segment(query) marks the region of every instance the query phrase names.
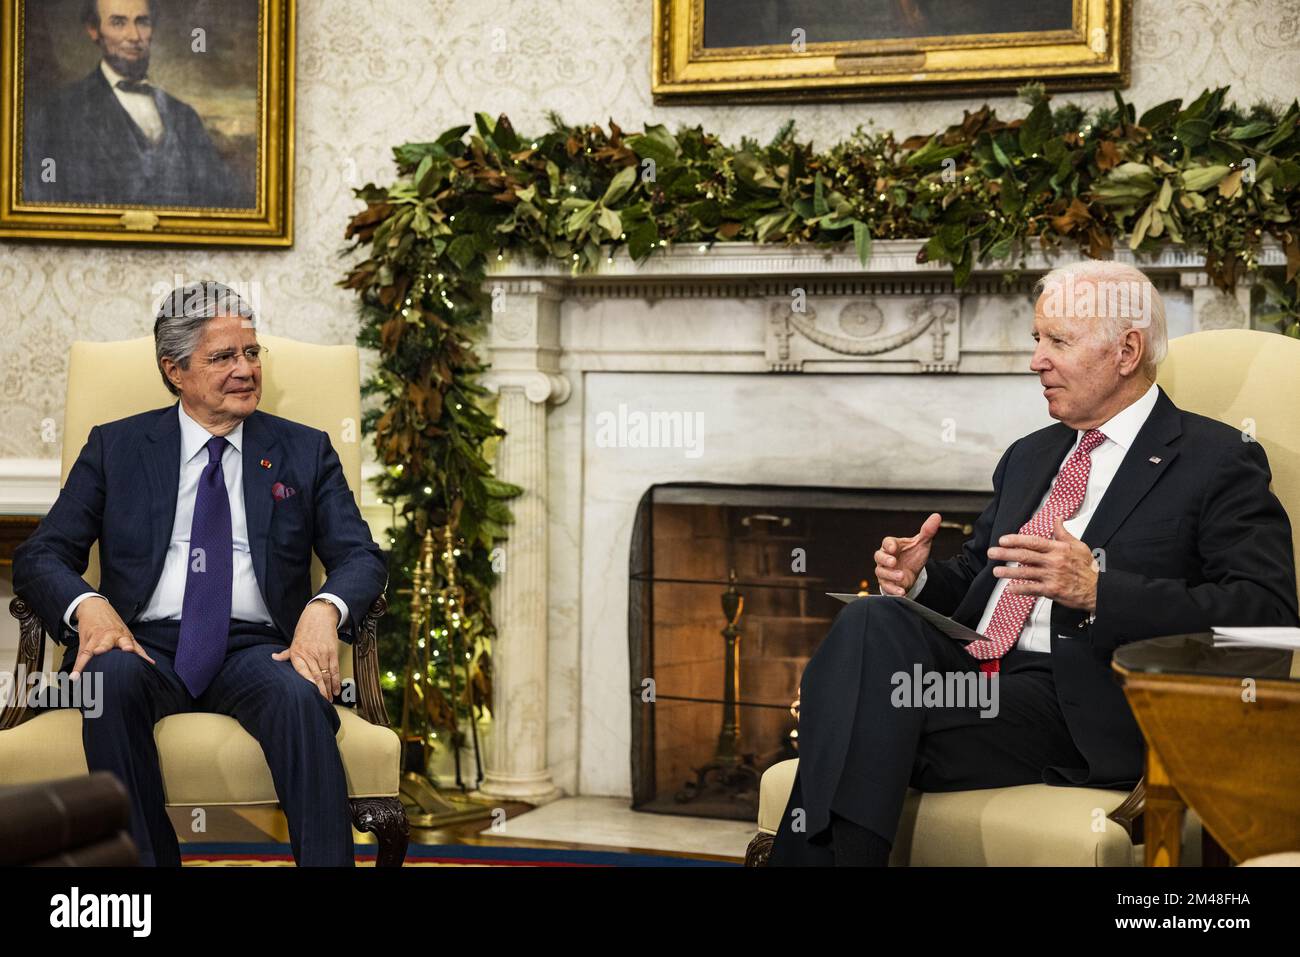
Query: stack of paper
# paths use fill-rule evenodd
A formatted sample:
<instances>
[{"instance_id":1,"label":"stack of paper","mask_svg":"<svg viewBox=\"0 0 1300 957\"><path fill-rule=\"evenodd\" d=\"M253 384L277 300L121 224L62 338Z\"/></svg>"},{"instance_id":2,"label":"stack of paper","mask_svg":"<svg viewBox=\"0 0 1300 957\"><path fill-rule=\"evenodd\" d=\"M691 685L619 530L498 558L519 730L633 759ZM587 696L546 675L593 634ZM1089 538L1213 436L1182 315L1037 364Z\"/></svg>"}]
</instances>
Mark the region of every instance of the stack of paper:
<instances>
[{"instance_id":1,"label":"stack of paper","mask_svg":"<svg viewBox=\"0 0 1300 957\"><path fill-rule=\"evenodd\" d=\"M1258 647L1270 647L1300 650L1300 628L1276 626L1255 627L1213 626L1213 636L1216 643L1252 645Z\"/></svg>"}]
</instances>

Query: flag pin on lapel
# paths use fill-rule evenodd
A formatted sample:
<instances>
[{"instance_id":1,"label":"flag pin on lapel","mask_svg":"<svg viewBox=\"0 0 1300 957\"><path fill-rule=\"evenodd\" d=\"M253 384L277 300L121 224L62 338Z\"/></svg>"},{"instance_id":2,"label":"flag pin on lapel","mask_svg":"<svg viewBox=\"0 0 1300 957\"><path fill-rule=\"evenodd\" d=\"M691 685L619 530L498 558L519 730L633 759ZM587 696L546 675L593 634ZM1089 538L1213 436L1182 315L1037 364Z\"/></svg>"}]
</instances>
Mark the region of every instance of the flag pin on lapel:
<instances>
[{"instance_id":1,"label":"flag pin on lapel","mask_svg":"<svg viewBox=\"0 0 1300 957\"><path fill-rule=\"evenodd\" d=\"M265 459L261 459L260 462L261 467L265 469L269 469L272 464L269 460Z\"/></svg>"},{"instance_id":2,"label":"flag pin on lapel","mask_svg":"<svg viewBox=\"0 0 1300 957\"><path fill-rule=\"evenodd\" d=\"M1157 456L1151 456L1148 461L1154 464L1158 464L1162 461L1161 457Z\"/></svg>"}]
</instances>

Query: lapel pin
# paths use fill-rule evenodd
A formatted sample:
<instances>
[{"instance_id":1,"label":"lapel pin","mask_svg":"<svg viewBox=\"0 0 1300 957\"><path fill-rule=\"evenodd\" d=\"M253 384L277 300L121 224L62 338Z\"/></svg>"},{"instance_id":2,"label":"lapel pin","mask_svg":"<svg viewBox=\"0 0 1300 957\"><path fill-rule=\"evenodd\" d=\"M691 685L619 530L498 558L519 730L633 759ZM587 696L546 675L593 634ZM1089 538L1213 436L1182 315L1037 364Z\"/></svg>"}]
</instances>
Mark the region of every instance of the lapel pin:
<instances>
[{"instance_id":1,"label":"lapel pin","mask_svg":"<svg viewBox=\"0 0 1300 957\"><path fill-rule=\"evenodd\" d=\"M265 459L261 459L260 462L261 467L265 469L269 469L272 464L269 460Z\"/></svg>"},{"instance_id":2,"label":"lapel pin","mask_svg":"<svg viewBox=\"0 0 1300 957\"><path fill-rule=\"evenodd\" d=\"M1161 457L1157 456L1151 456L1148 461L1154 464L1158 464L1162 461Z\"/></svg>"}]
</instances>

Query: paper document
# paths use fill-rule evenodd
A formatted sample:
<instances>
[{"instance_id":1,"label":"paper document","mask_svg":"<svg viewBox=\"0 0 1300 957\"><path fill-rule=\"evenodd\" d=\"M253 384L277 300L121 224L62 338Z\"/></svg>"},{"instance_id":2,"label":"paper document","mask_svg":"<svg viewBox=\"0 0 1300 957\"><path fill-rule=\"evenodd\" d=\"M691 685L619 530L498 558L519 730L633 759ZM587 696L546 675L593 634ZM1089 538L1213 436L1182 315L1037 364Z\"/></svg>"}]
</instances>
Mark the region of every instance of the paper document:
<instances>
[{"instance_id":1,"label":"paper document","mask_svg":"<svg viewBox=\"0 0 1300 957\"><path fill-rule=\"evenodd\" d=\"M1295 627L1273 626L1248 627L1243 626L1213 626L1213 636L1216 643L1229 644L1242 644L1260 647L1270 647L1300 650L1300 628Z\"/></svg>"},{"instance_id":2,"label":"paper document","mask_svg":"<svg viewBox=\"0 0 1300 957\"><path fill-rule=\"evenodd\" d=\"M900 596L869 595L861 596L855 593L826 593L831 597L847 603L854 601L861 597L872 599L890 598L902 604L915 614L931 623L947 636L966 642L982 639L980 634L946 616L910 599Z\"/></svg>"}]
</instances>

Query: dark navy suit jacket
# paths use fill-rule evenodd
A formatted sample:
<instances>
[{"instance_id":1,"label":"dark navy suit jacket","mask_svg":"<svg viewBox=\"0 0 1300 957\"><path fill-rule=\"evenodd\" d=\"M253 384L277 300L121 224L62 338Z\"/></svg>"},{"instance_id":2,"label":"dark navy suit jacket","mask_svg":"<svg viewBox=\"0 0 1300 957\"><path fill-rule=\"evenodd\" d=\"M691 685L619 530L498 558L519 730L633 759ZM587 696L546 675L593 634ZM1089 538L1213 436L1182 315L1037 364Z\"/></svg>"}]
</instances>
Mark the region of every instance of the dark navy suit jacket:
<instances>
[{"instance_id":1,"label":"dark navy suit jacket","mask_svg":"<svg viewBox=\"0 0 1300 957\"><path fill-rule=\"evenodd\" d=\"M178 493L181 445L178 409L175 404L94 427L54 505L35 531L14 553L13 582L14 592L32 605L56 639L64 642L63 616L70 602L85 591L96 591L105 597L128 626L148 602L160 578L173 527ZM328 576L321 590L340 597L350 612L339 636L352 641L356 626L386 585L386 562L361 515L327 433L256 409L244 420L241 456L249 544L257 582L276 629L291 640L299 617L310 599L310 562L314 548ZM90 547L99 540L101 579L98 589L84 582ZM296 489L296 494L276 500L271 487L278 482Z\"/></svg>"},{"instance_id":2,"label":"dark navy suit jacket","mask_svg":"<svg viewBox=\"0 0 1300 957\"><path fill-rule=\"evenodd\" d=\"M1297 625L1297 594L1291 527L1285 510L1269 488L1271 474L1263 447L1222 422L1181 410L1160 389L1155 406L1130 447L1080 539L1092 549L1104 549L1104 566L1099 576L1095 622L1087 624L1088 613L1053 602L1051 617L1051 662L1058 700L1075 744L1088 762L1088 768L1047 768L1046 783L1130 788L1142 774L1144 741L1110 664L1115 647L1138 639L1210 630L1214 625ZM993 473L995 493L958 557L926 563L927 581L914 600L976 628L997 580L986 550L1004 534L1014 534L1031 517L1077 437L1077 431L1059 422L1013 442Z\"/></svg>"}]
</instances>

